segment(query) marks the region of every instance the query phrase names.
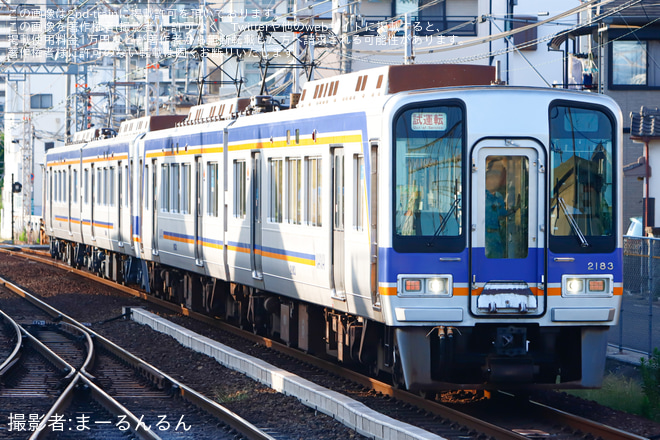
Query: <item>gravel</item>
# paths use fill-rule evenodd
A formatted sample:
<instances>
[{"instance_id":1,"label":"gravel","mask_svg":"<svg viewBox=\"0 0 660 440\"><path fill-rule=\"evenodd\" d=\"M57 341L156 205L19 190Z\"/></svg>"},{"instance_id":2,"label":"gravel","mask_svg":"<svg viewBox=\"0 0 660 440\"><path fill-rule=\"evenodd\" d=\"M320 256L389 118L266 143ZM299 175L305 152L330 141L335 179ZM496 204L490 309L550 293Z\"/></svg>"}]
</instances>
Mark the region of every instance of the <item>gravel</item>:
<instances>
[{"instance_id":1,"label":"gravel","mask_svg":"<svg viewBox=\"0 0 660 440\"><path fill-rule=\"evenodd\" d=\"M92 323L92 329L100 333L171 375L215 400L260 427L269 429L293 439L309 438L312 431L317 439L358 439L363 437L330 418L303 405L294 398L282 395L238 373L221 366L213 359L181 347L174 339L157 333L145 327L126 320L104 321L121 315L122 306L144 306L158 313L154 306L116 290L91 282L73 274L4 254L0 254L0 275L49 300L52 304L80 321ZM660 436L660 424L643 418L601 406L595 402L582 399L560 392L534 392L535 400L586 418L646 437ZM212 338L222 333L186 317L178 316L166 316L179 324ZM615 365L610 368L636 374L634 368ZM8 296L0 289L0 309ZM172 312L160 311L165 316Z\"/></svg>"}]
</instances>

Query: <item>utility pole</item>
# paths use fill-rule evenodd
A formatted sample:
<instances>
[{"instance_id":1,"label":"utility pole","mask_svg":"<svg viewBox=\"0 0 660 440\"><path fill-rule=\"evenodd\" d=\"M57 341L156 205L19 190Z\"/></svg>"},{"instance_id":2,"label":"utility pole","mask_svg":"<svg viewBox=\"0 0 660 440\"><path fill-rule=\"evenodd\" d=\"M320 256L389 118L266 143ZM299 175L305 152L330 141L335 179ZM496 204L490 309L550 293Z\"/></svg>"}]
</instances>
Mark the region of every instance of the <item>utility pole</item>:
<instances>
[{"instance_id":1,"label":"utility pole","mask_svg":"<svg viewBox=\"0 0 660 440\"><path fill-rule=\"evenodd\" d=\"M356 18L357 6L354 2L346 6L345 11L342 15L342 19L340 39L340 48L341 52L340 65L340 69L341 73L350 73L352 70L352 59L353 35L356 29Z\"/></svg>"},{"instance_id":2,"label":"utility pole","mask_svg":"<svg viewBox=\"0 0 660 440\"><path fill-rule=\"evenodd\" d=\"M11 181L12 188L11 197L11 241L13 245L14 243L14 191L14 184L14 175L12 172Z\"/></svg>"},{"instance_id":3,"label":"utility pole","mask_svg":"<svg viewBox=\"0 0 660 440\"><path fill-rule=\"evenodd\" d=\"M22 168L22 180L24 188L22 195L22 226L26 228L26 223L29 222L32 211L32 203L33 171L32 167L33 157L32 126L32 114L28 110L28 102L30 86L29 76L27 76L23 84L24 91L23 108L23 115L22 119L23 123L23 140L21 144Z\"/></svg>"},{"instance_id":4,"label":"utility pole","mask_svg":"<svg viewBox=\"0 0 660 440\"><path fill-rule=\"evenodd\" d=\"M144 116L150 116L149 101L149 93L150 89L149 85L150 59L150 42L151 14L151 0L148 0L147 5L147 10L144 16L145 23L144 24L146 27L146 39L144 49L146 53L145 54L145 103L144 101L145 111Z\"/></svg>"},{"instance_id":5,"label":"utility pole","mask_svg":"<svg viewBox=\"0 0 660 440\"><path fill-rule=\"evenodd\" d=\"M405 17L404 31L405 57L404 64L414 64L414 49L413 45L414 33L414 29L411 23L410 14L406 12Z\"/></svg>"}]
</instances>

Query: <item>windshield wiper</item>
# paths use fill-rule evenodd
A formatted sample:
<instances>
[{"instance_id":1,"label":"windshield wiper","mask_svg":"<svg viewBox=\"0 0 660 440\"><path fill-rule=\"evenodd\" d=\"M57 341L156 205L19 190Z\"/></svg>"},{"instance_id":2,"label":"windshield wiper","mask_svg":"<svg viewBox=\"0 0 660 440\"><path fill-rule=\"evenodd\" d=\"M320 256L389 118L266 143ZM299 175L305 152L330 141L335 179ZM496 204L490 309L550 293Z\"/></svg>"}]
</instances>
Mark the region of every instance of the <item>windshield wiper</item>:
<instances>
[{"instance_id":1,"label":"windshield wiper","mask_svg":"<svg viewBox=\"0 0 660 440\"><path fill-rule=\"evenodd\" d=\"M569 213L568 208L565 202L562 197L557 197L557 203L561 208L567 218L570 225L573 230L577 236L580 242L582 247L588 247L589 245L588 241L587 241L585 236L574 218L572 214Z\"/></svg>"},{"instance_id":2,"label":"windshield wiper","mask_svg":"<svg viewBox=\"0 0 660 440\"><path fill-rule=\"evenodd\" d=\"M434 233L433 237L427 244L428 247L432 246L434 241L444 230L447 225L449 220L451 216L456 210L458 205L460 201L460 197L456 197L449 210L445 216L443 217L442 221Z\"/></svg>"}]
</instances>

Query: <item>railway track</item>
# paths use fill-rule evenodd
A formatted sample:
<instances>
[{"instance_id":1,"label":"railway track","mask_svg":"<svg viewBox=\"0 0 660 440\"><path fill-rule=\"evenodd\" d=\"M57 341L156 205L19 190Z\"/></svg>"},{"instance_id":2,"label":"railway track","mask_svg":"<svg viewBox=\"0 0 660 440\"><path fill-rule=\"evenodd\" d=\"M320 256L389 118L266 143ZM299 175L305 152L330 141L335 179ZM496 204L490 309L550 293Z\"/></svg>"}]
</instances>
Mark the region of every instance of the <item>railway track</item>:
<instances>
[{"instance_id":1,"label":"railway track","mask_svg":"<svg viewBox=\"0 0 660 440\"><path fill-rule=\"evenodd\" d=\"M81 438L124 438L128 431L140 439L243 439L274 440L270 436L221 406L199 394L136 357L15 285L2 280L3 285L29 302L36 308L31 314L26 312L24 303L3 304L10 313L3 315L3 322L11 322L11 308L21 319L43 313L28 329L13 324L4 326L6 340L12 340L11 330L15 330L31 348L14 350L3 364L12 365L4 369L3 385L0 391L3 408L11 408L11 412L6 415L9 422L5 438L26 438L26 433L31 433L33 438L74 438L73 432Z\"/></svg>"},{"instance_id":2,"label":"railway track","mask_svg":"<svg viewBox=\"0 0 660 440\"><path fill-rule=\"evenodd\" d=\"M30 258L74 272L136 296L146 299L175 312L193 317L201 322L266 347L265 360L282 368L301 371L301 375L321 377L337 377L339 384L335 385L351 395L360 396L363 401L378 400L382 403L368 403L381 407L383 412L393 414L400 418L435 433L452 438L451 433L462 432L456 436L463 438L477 438L484 435L500 439L521 439L533 436L550 436L557 439L583 438L590 435L594 438L613 439L640 439L644 437L628 433L529 402L524 403L526 409L519 408L511 413L518 414L518 420L502 421L501 417L497 420L485 421L488 417L476 411L477 416L471 416L464 411L451 408L392 387L387 384L362 375L316 358L312 358L298 351L264 338L240 330L204 316L148 296L142 292L136 291L125 286L120 286L82 271L77 271L44 257L32 256ZM520 420L520 414L530 414L528 421ZM497 413L487 409L483 413ZM489 403L485 402L482 406L488 408ZM502 406L499 402L490 407ZM355 384L353 389L349 384Z\"/></svg>"}]
</instances>

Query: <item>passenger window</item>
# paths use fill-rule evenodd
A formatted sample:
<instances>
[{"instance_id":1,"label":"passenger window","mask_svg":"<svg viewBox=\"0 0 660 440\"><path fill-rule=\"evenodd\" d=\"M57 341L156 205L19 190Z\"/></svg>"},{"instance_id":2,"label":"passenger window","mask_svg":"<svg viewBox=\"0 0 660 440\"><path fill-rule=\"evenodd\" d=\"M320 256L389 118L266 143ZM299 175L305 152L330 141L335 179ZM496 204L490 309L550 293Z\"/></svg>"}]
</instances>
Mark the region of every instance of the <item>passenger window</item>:
<instances>
[{"instance_id":1,"label":"passenger window","mask_svg":"<svg viewBox=\"0 0 660 440\"><path fill-rule=\"evenodd\" d=\"M302 218L302 168L300 159L287 159L287 165L288 195L287 200L288 210L287 219L290 224L301 224Z\"/></svg>"},{"instance_id":2,"label":"passenger window","mask_svg":"<svg viewBox=\"0 0 660 440\"><path fill-rule=\"evenodd\" d=\"M161 212L169 212L169 205L170 197L169 192L170 190L169 185L170 181L169 176L169 164L162 164L161 171Z\"/></svg>"},{"instance_id":3,"label":"passenger window","mask_svg":"<svg viewBox=\"0 0 660 440\"><path fill-rule=\"evenodd\" d=\"M55 171L54 174L55 174L54 179L55 184L54 189L54 201L57 202L59 201L59 171Z\"/></svg>"},{"instance_id":4,"label":"passenger window","mask_svg":"<svg viewBox=\"0 0 660 440\"><path fill-rule=\"evenodd\" d=\"M96 195L96 199L95 201L97 205L101 205L102 203L102 185L103 187L102 180L102 169L98 167L97 171L96 182L97 190Z\"/></svg>"},{"instance_id":5,"label":"passenger window","mask_svg":"<svg viewBox=\"0 0 660 440\"><path fill-rule=\"evenodd\" d=\"M129 192L130 188L129 183L129 166L125 164L124 175L124 188L123 192L124 202L124 206L127 207L129 206L130 195Z\"/></svg>"},{"instance_id":6,"label":"passenger window","mask_svg":"<svg viewBox=\"0 0 660 440\"><path fill-rule=\"evenodd\" d=\"M172 187L171 196L171 212L178 213L180 209L179 205L180 203L180 195L179 188L180 190L179 169L179 164L171 164L171 189Z\"/></svg>"},{"instance_id":7,"label":"passenger window","mask_svg":"<svg viewBox=\"0 0 660 440\"><path fill-rule=\"evenodd\" d=\"M107 187L106 190L109 194L108 195L107 205L111 206L115 206L115 167L110 167L108 170L109 181L105 182Z\"/></svg>"},{"instance_id":8,"label":"passenger window","mask_svg":"<svg viewBox=\"0 0 660 440\"><path fill-rule=\"evenodd\" d=\"M354 155L354 172L355 176L354 179L355 184L354 205L354 226L356 230L364 230L364 217L366 206L365 200L366 196L365 174L364 159L363 155Z\"/></svg>"},{"instance_id":9,"label":"passenger window","mask_svg":"<svg viewBox=\"0 0 660 440\"><path fill-rule=\"evenodd\" d=\"M62 194L63 196L62 201L65 202L67 201L67 192L66 194L67 188L67 173L65 170L63 173L63 189Z\"/></svg>"},{"instance_id":10,"label":"passenger window","mask_svg":"<svg viewBox=\"0 0 660 440\"><path fill-rule=\"evenodd\" d=\"M282 203L283 199L282 195L283 187L283 164L281 159L269 159L269 166L270 174L269 178L270 186L270 202L269 221L276 223L282 223Z\"/></svg>"},{"instance_id":11,"label":"passenger window","mask_svg":"<svg viewBox=\"0 0 660 440\"><path fill-rule=\"evenodd\" d=\"M149 201L150 199L149 194L150 196L149 189L150 185L148 185L150 173L149 175L149 166L145 165L144 169L144 173L142 181L143 189L144 204L144 208L149 211Z\"/></svg>"},{"instance_id":12,"label":"passenger window","mask_svg":"<svg viewBox=\"0 0 660 440\"><path fill-rule=\"evenodd\" d=\"M78 174L77 170L73 170L72 189L72 203L78 204L78 193L77 195L78 187Z\"/></svg>"},{"instance_id":13,"label":"passenger window","mask_svg":"<svg viewBox=\"0 0 660 440\"><path fill-rule=\"evenodd\" d=\"M219 198L218 189L218 163L208 163L207 168L207 190L208 208L207 213L209 216L216 217L218 216L218 196Z\"/></svg>"},{"instance_id":14,"label":"passenger window","mask_svg":"<svg viewBox=\"0 0 660 440\"><path fill-rule=\"evenodd\" d=\"M234 167L234 217L239 218L246 218L246 163L242 160L234 160Z\"/></svg>"},{"instance_id":15,"label":"passenger window","mask_svg":"<svg viewBox=\"0 0 660 440\"><path fill-rule=\"evenodd\" d=\"M109 176L109 170L107 167L103 169L103 176L104 180L103 185L103 203L101 203L105 206L109 205L108 192L108 186L110 181Z\"/></svg>"},{"instance_id":16,"label":"passenger window","mask_svg":"<svg viewBox=\"0 0 660 440\"><path fill-rule=\"evenodd\" d=\"M191 213L191 208L190 204L191 198L191 164L182 164L181 187L181 194L182 198L181 203L181 209L182 213L187 214Z\"/></svg>"},{"instance_id":17,"label":"passenger window","mask_svg":"<svg viewBox=\"0 0 660 440\"><path fill-rule=\"evenodd\" d=\"M322 226L322 159L317 157L306 158L307 178L307 189L306 193L307 199L307 223L312 226Z\"/></svg>"},{"instance_id":18,"label":"passenger window","mask_svg":"<svg viewBox=\"0 0 660 440\"><path fill-rule=\"evenodd\" d=\"M83 193L84 200L84 204L88 205L89 201L89 169L84 169L84 195Z\"/></svg>"}]
</instances>

